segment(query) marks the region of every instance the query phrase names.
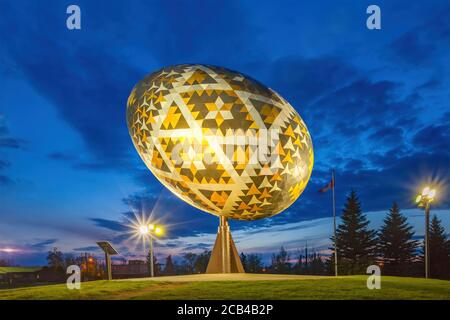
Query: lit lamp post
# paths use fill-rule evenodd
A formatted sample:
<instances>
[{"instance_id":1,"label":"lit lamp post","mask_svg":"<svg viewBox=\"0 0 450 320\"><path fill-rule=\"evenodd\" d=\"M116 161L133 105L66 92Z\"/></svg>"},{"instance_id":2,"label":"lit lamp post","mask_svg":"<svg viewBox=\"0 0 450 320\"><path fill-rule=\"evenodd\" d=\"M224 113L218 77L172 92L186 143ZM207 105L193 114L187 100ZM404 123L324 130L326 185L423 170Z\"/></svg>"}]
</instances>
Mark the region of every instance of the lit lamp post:
<instances>
[{"instance_id":1,"label":"lit lamp post","mask_svg":"<svg viewBox=\"0 0 450 320\"><path fill-rule=\"evenodd\" d=\"M139 227L139 232L143 237L149 236L149 240L150 244L149 248L150 258L150 273L151 277L154 277L154 267L153 263L154 257L153 259L154 254L153 249L153 237L155 236L159 236L163 234L163 229L159 226L154 225L156 224L150 224L148 225L143 225Z\"/></svg>"},{"instance_id":2,"label":"lit lamp post","mask_svg":"<svg viewBox=\"0 0 450 320\"><path fill-rule=\"evenodd\" d=\"M419 207L424 207L425 213L425 244L424 248L425 250L424 254L425 266L425 278L429 278L429 219L431 202L433 201L436 194L435 189L430 189L430 187L425 187L421 193L416 198L416 202Z\"/></svg>"}]
</instances>

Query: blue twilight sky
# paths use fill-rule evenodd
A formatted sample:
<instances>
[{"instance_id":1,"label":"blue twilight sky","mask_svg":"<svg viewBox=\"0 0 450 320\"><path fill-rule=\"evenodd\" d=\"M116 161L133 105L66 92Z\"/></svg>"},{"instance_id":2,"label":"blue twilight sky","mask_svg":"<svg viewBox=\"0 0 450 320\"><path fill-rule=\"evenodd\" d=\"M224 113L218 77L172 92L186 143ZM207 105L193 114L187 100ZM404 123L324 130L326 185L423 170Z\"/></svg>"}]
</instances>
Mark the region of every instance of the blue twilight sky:
<instances>
[{"instance_id":1,"label":"blue twilight sky","mask_svg":"<svg viewBox=\"0 0 450 320\"><path fill-rule=\"evenodd\" d=\"M429 181L439 186L439 197L434 209L450 233L450 205L448 189L450 178L450 4L446 1L285 1L49 1L2 1L0 9L0 257L26 264L44 264L46 250L57 247L68 253L95 252L95 240L110 239L125 257L139 256L144 249L127 234L126 221L135 214L148 214L168 227L166 236L158 242L158 256L211 248L218 219L192 208L165 190L146 168L135 151L125 124L125 104L132 86L147 74L164 66L182 63L214 64L243 72L276 90L294 106L307 124L313 140L316 161L311 179L303 195L287 210L276 217L255 222L232 222L239 250L267 255L284 245L293 252L302 249L306 239L313 250L326 250L331 232L331 194L321 195L316 191L328 181L331 167L336 168L337 207L339 214L347 194L353 187L359 193L363 208L377 228L392 201L397 201L415 227L419 238L422 231L421 212L413 208L414 193ZM82 30L69 31L66 27L66 7L71 4L80 5ZM382 30L368 30L366 9L372 3L381 7Z\"/></svg>"}]
</instances>

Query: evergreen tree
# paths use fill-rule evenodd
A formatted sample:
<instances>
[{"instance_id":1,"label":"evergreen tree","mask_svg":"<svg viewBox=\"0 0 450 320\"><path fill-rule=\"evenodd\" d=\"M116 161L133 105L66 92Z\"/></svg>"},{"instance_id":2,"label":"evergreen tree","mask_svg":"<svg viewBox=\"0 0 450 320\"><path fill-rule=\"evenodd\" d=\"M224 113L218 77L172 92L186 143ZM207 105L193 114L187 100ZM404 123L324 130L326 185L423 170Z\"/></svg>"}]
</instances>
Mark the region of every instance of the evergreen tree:
<instances>
[{"instance_id":1,"label":"evergreen tree","mask_svg":"<svg viewBox=\"0 0 450 320\"><path fill-rule=\"evenodd\" d=\"M198 255L196 261L195 259L194 268L194 272L197 273L205 273L207 268L208 263L210 259L211 253L211 251L209 251L205 250L205 251Z\"/></svg>"},{"instance_id":2,"label":"evergreen tree","mask_svg":"<svg viewBox=\"0 0 450 320\"><path fill-rule=\"evenodd\" d=\"M166 259L165 267L164 272L164 274L169 275L171 275L175 274L175 267L173 262L172 259L171 255L168 255Z\"/></svg>"},{"instance_id":3,"label":"evergreen tree","mask_svg":"<svg viewBox=\"0 0 450 320\"><path fill-rule=\"evenodd\" d=\"M290 260L290 256L288 252L283 248L285 247L281 247L279 252L277 255L273 254L272 258L272 262L271 269L272 273L281 273L283 274L290 273L291 267L291 265L289 261Z\"/></svg>"},{"instance_id":4,"label":"evergreen tree","mask_svg":"<svg viewBox=\"0 0 450 320\"><path fill-rule=\"evenodd\" d=\"M412 264L416 258L416 251L418 247L418 242L412 239L414 234L412 226L407 223L406 217L401 214L398 206L395 202L383 222L384 223L380 230L378 238L378 250L380 257L380 261L383 266L383 274L390 275L411 275L410 269Z\"/></svg>"},{"instance_id":5,"label":"evergreen tree","mask_svg":"<svg viewBox=\"0 0 450 320\"><path fill-rule=\"evenodd\" d=\"M242 252L240 255L240 259L243 267L245 271L245 272L249 272L248 269L248 265L247 267L248 262L247 259L247 255Z\"/></svg>"},{"instance_id":6,"label":"evergreen tree","mask_svg":"<svg viewBox=\"0 0 450 320\"><path fill-rule=\"evenodd\" d=\"M338 253L338 260L339 274L365 274L366 268L374 263L376 250L376 231L369 229L369 222L364 214L362 213L361 206L355 191L352 190L347 199L341 218L342 222L337 229L337 239L331 238L332 242L336 242ZM334 265L334 250L328 265L329 267Z\"/></svg>"},{"instance_id":7,"label":"evergreen tree","mask_svg":"<svg viewBox=\"0 0 450 320\"><path fill-rule=\"evenodd\" d=\"M446 236L445 229L442 227L441 222L434 214L430 225L429 238L429 248L430 276L434 278L444 278L446 279L450 278L450 243Z\"/></svg>"},{"instance_id":8,"label":"evergreen tree","mask_svg":"<svg viewBox=\"0 0 450 320\"><path fill-rule=\"evenodd\" d=\"M194 253L190 252L183 254L183 263L184 269L185 269L183 273L187 273L189 274L194 273L194 269L196 260L197 260L197 255Z\"/></svg>"},{"instance_id":9,"label":"evergreen tree","mask_svg":"<svg viewBox=\"0 0 450 320\"><path fill-rule=\"evenodd\" d=\"M314 252L306 257L306 251L304 255L300 254L296 264L295 263L294 269L295 273L299 274L303 274L322 275L327 274L327 266L326 264L327 260L324 260L319 253ZM305 262L308 261L308 264Z\"/></svg>"},{"instance_id":10,"label":"evergreen tree","mask_svg":"<svg viewBox=\"0 0 450 320\"><path fill-rule=\"evenodd\" d=\"M262 272L263 269L262 260L260 256L256 254L248 254L247 257L247 261L246 266L247 264L247 269L246 271L250 273L258 273Z\"/></svg>"},{"instance_id":11,"label":"evergreen tree","mask_svg":"<svg viewBox=\"0 0 450 320\"><path fill-rule=\"evenodd\" d=\"M304 274L304 256L300 253L298 257L297 262L294 266L294 272L297 274Z\"/></svg>"},{"instance_id":12,"label":"evergreen tree","mask_svg":"<svg viewBox=\"0 0 450 320\"><path fill-rule=\"evenodd\" d=\"M310 257L310 261L309 274L318 275L322 275L326 273L326 267L325 263L319 253L313 253Z\"/></svg>"}]
</instances>

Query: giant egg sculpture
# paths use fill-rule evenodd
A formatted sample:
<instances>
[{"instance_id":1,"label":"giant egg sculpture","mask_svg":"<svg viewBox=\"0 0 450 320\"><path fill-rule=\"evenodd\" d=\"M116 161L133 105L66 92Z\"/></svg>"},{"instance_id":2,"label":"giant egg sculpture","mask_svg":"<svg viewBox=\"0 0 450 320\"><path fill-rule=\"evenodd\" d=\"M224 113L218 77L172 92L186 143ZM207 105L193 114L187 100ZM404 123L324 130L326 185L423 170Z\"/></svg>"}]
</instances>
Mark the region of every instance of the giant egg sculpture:
<instances>
[{"instance_id":1,"label":"giant egg sculpture","mask_svg":"<svg viewBox=\"0 0 450 320\"><path fill-rule=\"evenodd\" d=\"M166 67L145 77L133 89L127 102L127 123L133 143L143 161L160 182L180 198L195 207L214 215L241 220L255 220L276 215L291 205L304 190L311 175L314 160L311 138L304 122L292 106L273 90L240 73L216 66L191 64Z\"/></svg>"}]
</instances>

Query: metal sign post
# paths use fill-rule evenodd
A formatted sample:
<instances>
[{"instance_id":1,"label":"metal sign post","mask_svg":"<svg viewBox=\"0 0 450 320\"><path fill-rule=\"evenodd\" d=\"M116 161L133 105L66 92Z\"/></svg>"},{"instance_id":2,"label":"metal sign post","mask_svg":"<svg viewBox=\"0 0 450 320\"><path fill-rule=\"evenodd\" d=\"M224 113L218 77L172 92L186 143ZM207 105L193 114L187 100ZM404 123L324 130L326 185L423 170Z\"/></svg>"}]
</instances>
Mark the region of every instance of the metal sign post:
<instances>
[{"instance_id":1,"label":"metal sign post","mask_svg":"<svg viewBox=\"0 0 450 320\"><path fill-rule=\"evenodd\" d=\"M109 242L105 241L99 241L101 242L97 242L97 245L104 251L105 255L106 271L108 280L112 280L111 258L111 255L117 255L118 253L112 246Z\"/></svg>"}]
</instances>

